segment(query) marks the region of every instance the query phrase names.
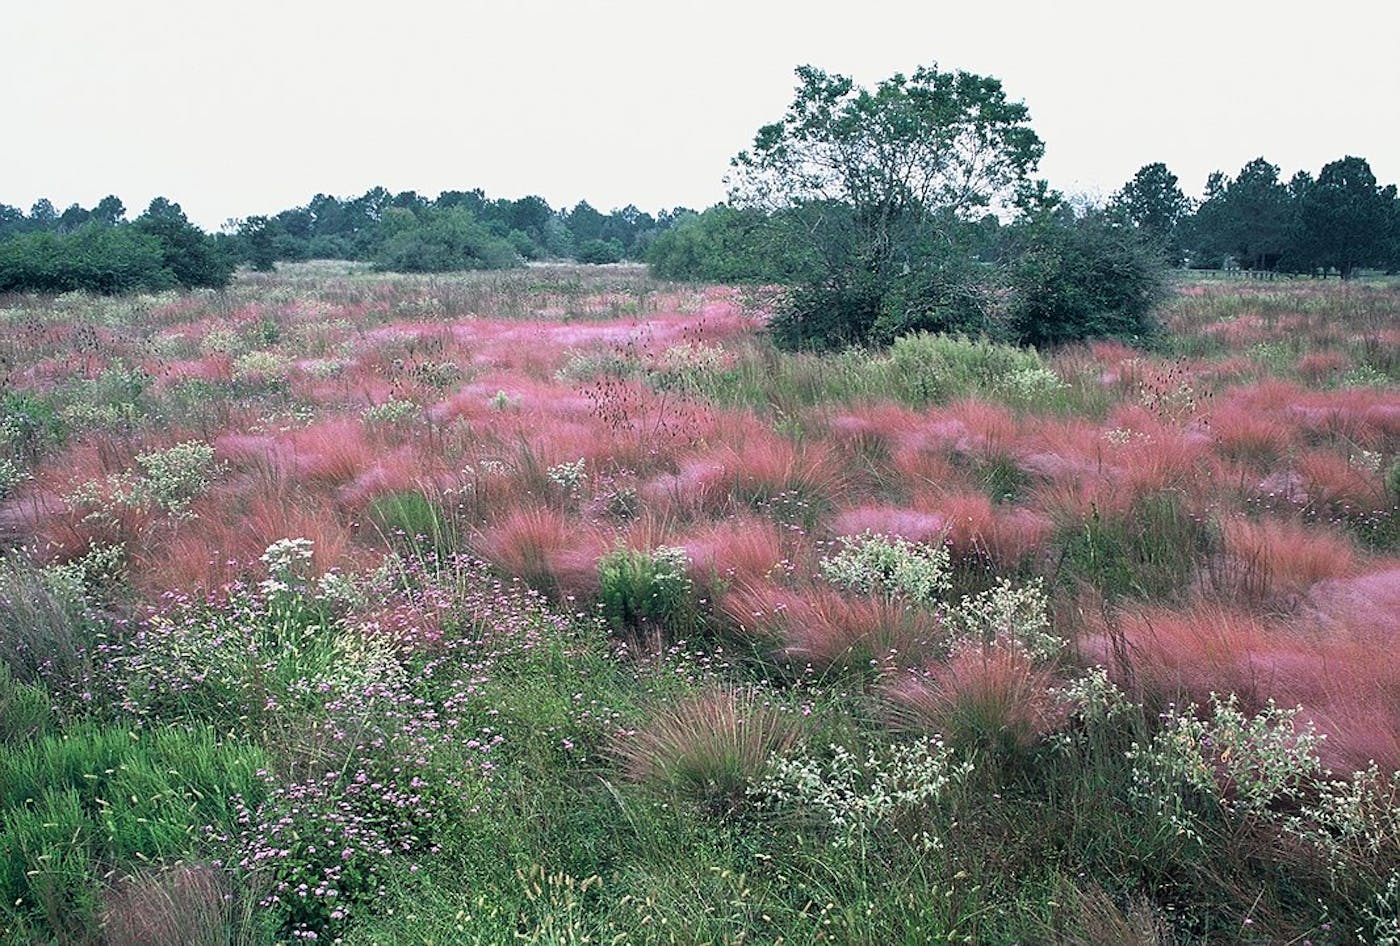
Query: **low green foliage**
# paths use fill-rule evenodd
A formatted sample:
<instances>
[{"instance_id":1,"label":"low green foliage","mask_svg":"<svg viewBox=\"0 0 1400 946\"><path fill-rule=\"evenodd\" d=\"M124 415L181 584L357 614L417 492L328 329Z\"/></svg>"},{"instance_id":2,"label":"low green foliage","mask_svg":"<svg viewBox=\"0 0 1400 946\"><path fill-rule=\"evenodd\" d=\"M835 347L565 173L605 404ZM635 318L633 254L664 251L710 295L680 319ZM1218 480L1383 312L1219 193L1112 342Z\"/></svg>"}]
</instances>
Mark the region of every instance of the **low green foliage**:
<instances>
[{"instance_id":1,"label":"low green foliage","mask_svg":"<svg viewBox=\"0 0 1400 946\"><path fill-rule=\"evenodd\" d=\"M684 615L691 606L692 581L687 574L688 558L683 549L663 547L645 551L619 547L602 557L598 564L602 613L610 624L619 631L642 634L659 631Z\"/></svg>"},{"instance_id":2,"label":"low green foliage","mask_svg":"<svg viewBox=\"0 0 1400 946\"><path fill-rule=\"evenodd\" d=\"M262 774L267 759L254 749L221 743L209 729L163 728L153 732L85 724L14 747L0 755L0 809L6 813L0 825L0 919L18 929L44 929L61 940L80 933L92 921L104 872L131 870L146 862L184 857L208 847L216 834L233 830L236 796L256 804L267 792Z\"/></svg>"}]
</instances>

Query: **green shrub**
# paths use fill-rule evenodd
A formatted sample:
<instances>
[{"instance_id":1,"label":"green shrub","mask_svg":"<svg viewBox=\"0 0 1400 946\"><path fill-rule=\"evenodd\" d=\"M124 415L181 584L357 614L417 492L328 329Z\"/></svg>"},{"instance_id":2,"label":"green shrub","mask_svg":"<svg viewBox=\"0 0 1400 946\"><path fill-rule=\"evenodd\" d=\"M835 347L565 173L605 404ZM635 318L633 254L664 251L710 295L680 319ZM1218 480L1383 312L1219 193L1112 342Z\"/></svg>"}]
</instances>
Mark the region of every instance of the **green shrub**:
<instances>
[{"instance_id":1,"label":"green shrub","mask_svg":"<svg viewBox=\"0 0 1400 946\"><path fill-rule=\"evenodd\" d=\"M1151 311L1165 295L1165 264L1154 248L1130 228L1116 227L1093 217L1071 223L1042 222L1026 226L1022 250L1010 269L1011 297L1008 333L1017 343L1050 347L1102 336L1138 341L1160 331Z\"/></svg>"},{"instance_id":2,"label":"green shrub","mask_svg":"<svg viewBox=\"0 0 1400 946\"><path fill-rule=\"evenodd\" d=\"M688 559L683 549L659 547L650 551L640 551L619 547L599 559L600 595L604 614L609 623L618 631L633 632L664 628L679 619L690 607L692 583L687 574Z\"/></svg>"},{"instance_id":3,"label":"green shrub","mask_svg":"<svg viewBox=\"0 0 1400 946\"><path fill-rule=\"evenodd\" d=\"M889 598L900 598L919 605L933 605L951 589L950 554L946 546L914 543L901 538L868 532L856 537L840 537L840 550L820 561L820 571L826 579L839 587L862 594L879 594Z\"/></svg>"},{"instance_id":4,"label":"green shrub","mask_svg":"<svg viewBox=\"0 0 1400 946\"><path fill-rule=\"evenodd\" d=\"M609 264L621 262L625 250L617 240L590 239L585 241L578 246L576 257L578 262L592 264Z\"/></svg>"},{"instance_id":5,"label":"green shrub","mask_svg":"<svg viewBox=\"0 0 1400 946\"><path fill-rule=\"evenodd\" d=\"M895 338L889 353L890 364L896 374L896 383L905 399L915 404L949 400L954 397L998 391L1011 384L1011 390L1020 391L1018 385L1032 384L1028 379L1048 370L1036 352L987 340L920 332Z\"/></svg>"}]
</instances>

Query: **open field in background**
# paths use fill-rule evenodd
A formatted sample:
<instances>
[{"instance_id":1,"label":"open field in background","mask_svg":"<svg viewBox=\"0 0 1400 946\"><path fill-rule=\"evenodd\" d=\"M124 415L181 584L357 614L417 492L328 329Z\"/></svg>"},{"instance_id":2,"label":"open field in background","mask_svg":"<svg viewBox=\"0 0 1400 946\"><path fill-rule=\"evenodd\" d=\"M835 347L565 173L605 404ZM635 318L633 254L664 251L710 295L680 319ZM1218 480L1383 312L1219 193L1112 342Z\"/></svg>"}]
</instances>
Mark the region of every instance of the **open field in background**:
<instances>
[{"instance_id":1,"label":"open field in background","mask_svg":"<svg viewBox=\"0 0 1400 946\"><path fill-rule=\"evenodd\" d=\"M1161 313L1168 331L1144 351L1109 342L1047 354L958 339L906 336L885 353L782 354L760 336L770 292L656 283L640 269L551 267L455 277L393 277L313 264L241 279L222 293L0 300L0 533L11 547L0 574L0 930L7 942L163 942L536 943L1400 942L1400 662L1390 658L1400 627L1400 288L1387 283L1185 281Z\"/></svg>"}]
</instances>

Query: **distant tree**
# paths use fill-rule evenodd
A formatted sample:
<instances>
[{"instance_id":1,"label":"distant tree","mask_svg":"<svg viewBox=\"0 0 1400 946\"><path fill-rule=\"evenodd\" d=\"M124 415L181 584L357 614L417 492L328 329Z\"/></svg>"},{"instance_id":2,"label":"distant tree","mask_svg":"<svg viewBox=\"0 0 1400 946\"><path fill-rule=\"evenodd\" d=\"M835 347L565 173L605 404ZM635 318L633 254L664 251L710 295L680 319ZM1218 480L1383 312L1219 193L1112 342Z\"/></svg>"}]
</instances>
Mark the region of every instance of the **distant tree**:
<instances>
[{"instance_id":1,"label":"distant tree","mask_svg":"<svg viewBox=\"0 0 1400 946\"><path fill-rule=\"evenodd\" d=\"M176 285L175 278L166 266L164 248L158 239L142 233L132 225L110 226L90 222L72 233L65 234L44 230L22 234L0 242L0 292L16 291L50 293L81 291L109 294L130 291L167 289Z\"/></svg>"},{"instance_id":2,"label":"distant tree","mask_svg":"<svg viewBox=\"0 0 1400 946\"><path fill-rule=\"evenodd\" d=\"M163 197L156 197L150 204L144 214L132 223L138 232L155 238L161 245L164 258L164 266L179 285L186 288L203 287L219 288L227 285L232 275L234 262L218 248L214 240L189 221L178 203L174 203Z\"/></svg>"},{"instance_id":3,"label":"distant tree","mask_svg":"<svg viewBox=\"0 0 1400 946\"><path fill-rule=\"evenodd\" d=\"M266 216L252 216L242 221L236 231L242 241L244 257L254 270L261 272L270 272L274 270L277 259L276 224Z\"/></svg>"},{"instance_id":4,"label":"distant tree","mask_svg":"<svg viewBox=\"0 0 1400 946\"><path fill-rule=\"evenodd\" d=\"M797 280L810 269L798 254L802 248L779 239L781 228L770 225L768 217L760 211L742 211L719 203L700 214L688 210L672 218L672 225L657 236L646 249L645 258L655 275L660 278L732 283L741 282L781 283Z\"/></svg>"},{"instance_id":5,"label":"distant tree","mask_svg":"<svg viewBox=\"0 0 1400 946\"><path fill-rule=\"evenodd\" d=\"M114 195L108 195L98 202L91 214L92 220L104 225L113 226L124 221L126 213L126 209L122 201Z\"/></svg>"},{"instance_id":6,"label":"distant tree","mask_svg":"<svg viewBox=\"0 0 1400 946\"><path fill-rule=\"evenodd\" d=\"M70 233L82 227L91 220L91 213L75 202L63 211L57 221L57 229L61 232Z\"/></svg>"},{"instance_id":7,"label":"distant tree","mask_svg":"<svg viewBox=\"0 0 1400 946\"><path fill-rule=\"evenodd\" d=\"M1358 157L1348 156L1324 166L1315 181L1300 180L1296 191L1298 200L1295 236L1300 254L1312 266L1336 269L1343 279L1350 278L1359 267L1384 266L1390 262L1396 186L1379 187L1367 161Z\"/></svg>"},{"instance_id":8,"label":"distant tree","mask_svg":"<svg viewBox=\"0 0 1400 946\"><path fill-rule=\"evenodd\" d=\"M40 198L31 207L29 214L30 229L39 229L50 230L55 228L58 219L58 215L51 201L46 198Z\"/></svg>"},{"instance_id":9,"label":"distant tree","mask_svg":"<svg viewBox=\"0 0 1400 946\"><path fill-rule=\"evenodd\" d=\"M1278 180L1279 168L1260 157L1246 164L1232 181L1215 171L1207 181L1206 198L1196 213L1192 226L1197 253L1218 265L1226 257L1232 257L1242 268L1254 270L1277 268L1289 246L1292 228L1289 190Z\"/></svg>"},{"instance_id":10,"label":"distant tree","mask_svg":"<svg viewBox=\"0 0 1400 946\"><path fill-rule=\"evenodd\" d=\"M604 216L586 201L579 201L567 215L566 222L574 243L580 247L589 241L602 239L603 233Z\"/></svg>"},{"instance_id":11,"label":"distant tree","mask_svg":"<svg viewBox=\"0 0 1400 946\"><path fill-rule=\"evenodd\" d=\"M1182 258L1179 234L1180 226L1191 210L1190 202L1180 189L1177 177L1169 171L1165 164L1159 162L1143 166L1109 201L1109 210L1132 224L1153 242L1160 246L1173 264L1179 264Z\"/></svg>"},{"instance_id":12,"label":"distant tree","mask_svg":"<svg viewBox=\"0 0 1400 946\"><path fill-rule=\"evenodd\" d=\"M4 239L12 235L18 234L26 231L28 221L21 209L8 205L0 204L0 239Z\"/></svg>"},{"instance_id":13,"label":"distant tree","mask_svg":"<svg viewBox=\"0 0 1400 946\"><path fill-rule=\"evenodd\" d=\"M576 250L575 242L564 219L559 215L554 215L544 224L542 236L542 247L545 257L553 259L568 259L574 257Z\"/></svg>"}]
</instances>

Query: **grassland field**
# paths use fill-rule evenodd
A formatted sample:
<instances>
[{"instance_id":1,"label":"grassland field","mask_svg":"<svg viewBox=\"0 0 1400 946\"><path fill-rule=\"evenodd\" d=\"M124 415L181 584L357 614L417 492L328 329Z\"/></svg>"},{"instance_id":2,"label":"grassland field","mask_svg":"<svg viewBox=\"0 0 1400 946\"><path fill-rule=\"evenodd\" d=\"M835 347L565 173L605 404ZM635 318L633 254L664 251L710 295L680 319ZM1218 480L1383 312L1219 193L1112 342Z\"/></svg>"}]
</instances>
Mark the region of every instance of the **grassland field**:
<instances>
[{"instance_id":1,"label":"grassland field","mask_svg":"<svg viewBox=\"0 0 1400 946\"><path fill-rule=\"evenodd\" d=\"M0 943L99 946L329 942L349 944L1291 944L1400 943L1400 460L1400 284L1389 282L1181 280L1160 313L1166 331L1138 348L1111 341L1043 353L958 337L907 336L885 351L781 353L761 334L774 291L655 282L639 267L556 267L445 277L391 277L327 262L240 276L228 290L144 296L0 297Z\"/></svg>"}]
</instances>

